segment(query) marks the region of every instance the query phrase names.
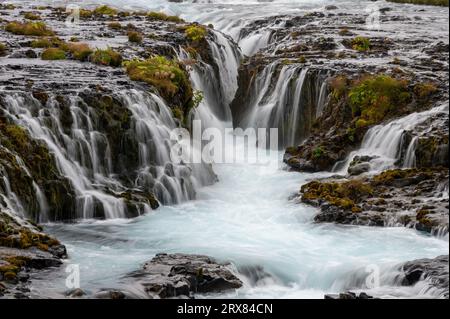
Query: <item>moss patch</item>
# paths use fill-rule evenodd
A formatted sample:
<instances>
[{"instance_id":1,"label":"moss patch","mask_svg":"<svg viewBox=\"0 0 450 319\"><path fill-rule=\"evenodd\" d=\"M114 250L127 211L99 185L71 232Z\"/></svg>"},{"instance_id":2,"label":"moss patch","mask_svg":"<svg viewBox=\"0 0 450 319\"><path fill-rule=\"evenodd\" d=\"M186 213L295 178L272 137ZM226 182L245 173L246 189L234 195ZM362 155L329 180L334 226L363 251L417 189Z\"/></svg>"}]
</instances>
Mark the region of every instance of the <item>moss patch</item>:
<instances>
[{"instance_id":1,"label":"moss patch","mask_svg":"<svg viewBox=\"0 0 450 319\"><path fill-rule=\"evenodd\" d=\"M408 82L403 80L398 80L389 76L383 75L375 76L371 76L356 82L350 90L348 95L350 104L354 118L358 117L359 122L358 127L371 125L382 121L388 114L396 110L404 108L411 98L408 88Z\"/></svg>"},{"instance_id":2,"label":"moss patch","mask_svg":"<svg viewBox=\"0 0 450 319\"><path fill-rule=\"evenodd\" d=\"M207 30L204 26L198 25L192 25L185 28L185 35L188 40L192 42L199 42L203 40L205 40L207 34Z\"/></svg>"},{"instance_id":3,"label":"moss patch","mask_svg":"<svg viewBox=\"0 0 450 319\"><path fill-rule=\"evenodd\" d=\"M122 65L122 58L121 54L117 52L110 48L103 50L102 49L98 49L93 53L91 57L91 61L96 64L101 65L114 67L118 67Z\"/></svg>"},{"instance_id":4,"label":"moss patch","mask_svg":"<svg viewBox=\"0 0 450 319\"><path fill-rule=\"evenodd\" d=\"M23 23L15 21L16 22L11 22L6 25L5 30L9 32L17 35L38 36L52 36L56 33L49 28L47 26L44 22L27 22Z\"/></svg>"},{"instance_id":5,"label":"moss patch","mask_svg":"<svg viewBox=\"0 0 450 319\"><path fill-rule=\"evenodd\" d=\"M184 20L177 16L173 16L167 15L161 12L148 12L147 14L147 18L152 21L162 21L178 23L183 23L184 21Z\"/></svg>"},{"instance_id":6,"label":"moss patch","mask_svg":"<svg viewBox=\"0 0 450 319\"><path fill-rule=\"evenodd\" d=\"M102 5L104 6L100 6L94 9L92 13L96 15L103 15L110 16L114 16L118 14L118 10L115 9L106 5Z\"/></svg>"},{"instance_id":7,"label":"moss patch","mask_svg":"<svg viewBox=\"0 0 450 319\"><path fill-rule=\"evenodd\" d=\"M158 56L145 60L137 60L129 61L125 64L127 73L133 81L140 81L145 82L155 87L164 98L171 98L181 91L186 89L191 90L190 83L185 71L181 68L180 64L172 60L170 60L162 56Z\"/></svg>"},{"instance_id":8,"label":"moss patch","mask_svg":"<svg viewBox=\"0 0 450 319\"><path fill-rule=\"evenodd\" d=\"M58 48L49 48L45 50L44 50L41 56L42 60L64 60L66 59L66 55L65 51Z\"/></svg>"}]
</instances>

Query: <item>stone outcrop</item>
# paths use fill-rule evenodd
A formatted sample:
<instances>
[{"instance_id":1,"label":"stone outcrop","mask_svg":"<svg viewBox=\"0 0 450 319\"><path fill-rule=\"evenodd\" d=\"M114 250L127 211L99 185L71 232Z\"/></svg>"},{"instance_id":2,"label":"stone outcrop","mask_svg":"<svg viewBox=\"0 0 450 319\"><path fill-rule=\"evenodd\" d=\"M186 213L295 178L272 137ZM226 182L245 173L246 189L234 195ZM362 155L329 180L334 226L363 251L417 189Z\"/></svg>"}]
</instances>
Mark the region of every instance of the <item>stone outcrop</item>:
<instances>
[{"instance_id":1,"label":"stone outcrop","mask_svg":"<svg viewBox=\"0 0 450 319\"><path fill-rule=\"evenodd\" d=\"M449 214L449 204L445 194L448 190L448 168L434 168L430 169L389 170L372 177L360 177L336 180L328 179L309 182L301 188L301 202L321 208L319 213L314 218L316 222L330 222L342 224L385 226L401 225L414 228L418 230L440 235L448 234Z\"/></svg>"},{"instance_id":2,"label":"stone outcrop","mask_svg":"<svg viewBox=\"0 0 450 319\"><path fill-rule=\"evenodd\" d=\"M109 289L102 289L87 298L110 299L145 298L155 299L186 298L195 298L195 294L211 294L224 292L242 287L243 283L231 270L231 264L219 262L210 257L201 255L175 254L157 254L153 259L145 263L141 269L126 275L121 279L119 288ZM78 295L84 295L79 292L75 292ZM69 292L72 296L74 292Z\"/></svg>"}]
</instances>

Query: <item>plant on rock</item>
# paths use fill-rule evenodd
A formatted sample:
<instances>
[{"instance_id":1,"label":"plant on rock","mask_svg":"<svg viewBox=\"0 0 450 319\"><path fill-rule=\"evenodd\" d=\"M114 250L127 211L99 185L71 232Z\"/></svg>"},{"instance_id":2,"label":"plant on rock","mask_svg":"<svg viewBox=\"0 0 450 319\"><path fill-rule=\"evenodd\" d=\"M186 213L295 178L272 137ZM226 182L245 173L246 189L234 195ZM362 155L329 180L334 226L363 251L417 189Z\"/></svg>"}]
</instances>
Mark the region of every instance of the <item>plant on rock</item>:
<instances>
[{"instance_id":1,"label":"plant on rock","mask_svg":"<svg viewBox=\"0 0 450 319\"><path fill-rule=\"evenodd\" d=\"M23 23L15 21L6 24L5 30L9 32L17 35L38 36L51 36L55 34L44 22L27 22Z\"/></svg>"},{"instance_id":2,"label":"plant on rock","mask_svg":"<svg viewBox=\"0 0 450 319\"><path fill-rule=\"evenodd\" d=\"M351 43L353 49L360 52L365 52L370 50L371 44L369 39L361 36L358 36L353 39Z\"/></svg>"},{"instance_id":3,"label":"plant on rock","mask_svg":"<svg viewBox=\"0 0 450 319\"><path fill-rule=\"evenodd\" d=\"M178 93L182 88L190 88L189 80L185 72L176 61L170 60L162 56L156 56L147 60L133 60L125 63L126 70L131 80L145 82L155 87L160 92L163 97L168 98L172 97Z\"/></svg>"},{"instance_id":4,"label":"plant on rock","mask_svg":"<svg viewBox=\"0 0 450 319\"><path fill-rule=\"evenodd\" d=\"M205 39L207 34L207 30L204 26L198 25L190 25L192 26L188 26L185 30L185 34L188 39L189 40L193 42L199 42Z\"/></svg>"},{"instance_id":5,"label":"plant on rock","mask_svg":"<svg viewBox=\"0 0 450 319\"><path fill-rule=\"evenodd\" d=\"M366 77L354 83L348 94L349 101L354 118L358 117L359 122L359 126L366 126L378 123L384 119L390 112L401 110L410 100L410 94L408 91L408 82L405 80L398 80L386 75L379 75Z\"/></svg>"},{"instance_id":6,"label":"plant on rock","mask_svg":"<svg viewBox=\"0 0 450 319\"><path fill-rule=\"evenodd\" d=\"M45 50L44 50L41 57L43 61L44 60L62 60L66 59L66 55L65 51L58 48L49 48Z\"/></svg>"},{"instance_id":7,"label":"plant on rock","mask_svg":"<svg viewBox=\"0 0 450 319\"><path fill-rule=\"evenodd\" d=\"M122 58L121 54L117 52L110 48L103 50L102 49L98 49L93 53L91 57L91 61L96 64L107 66L117 67L121 66L122 62Z\"/></svg>"}]
</instances>

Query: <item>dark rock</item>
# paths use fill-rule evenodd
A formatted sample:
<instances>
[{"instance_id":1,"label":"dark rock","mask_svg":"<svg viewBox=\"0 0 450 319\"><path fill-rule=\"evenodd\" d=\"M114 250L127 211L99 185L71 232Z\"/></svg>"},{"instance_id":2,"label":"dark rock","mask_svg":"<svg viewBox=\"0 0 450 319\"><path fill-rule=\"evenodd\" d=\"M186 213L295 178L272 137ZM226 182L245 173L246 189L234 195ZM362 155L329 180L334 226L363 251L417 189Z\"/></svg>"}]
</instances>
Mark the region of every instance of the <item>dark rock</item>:
<instances>
[{"instance_id":1,"label":"dark rock","mask_svg":"<svg viewBox=\"0 0 450 319\"><path fill-rule=\"evenodd\" d=\"M420 281L425 280L432 286L441 290L444 297L448 298L449 294L449 255L441 256L434 259L421 259L405 263L402 267L404 274L403 285L412 286Z\"/></svg>"},{"instance_id":2,"label":"dark rock","mask_svg":"<svg viewBox=\"0 0 450 319\"><path fill-rule=\"evenodd\" d=\"M138 282L150 298L158 298L189 297L193 294L198 293L216 293L232 289L236 289L241 287L242 283L228 268L228 264L219 263L210 257L198 255L172 254L158 254L150 261L145 263L142 270L131 273L125 277L126 281Z\"/></svg>"}]
</instances>

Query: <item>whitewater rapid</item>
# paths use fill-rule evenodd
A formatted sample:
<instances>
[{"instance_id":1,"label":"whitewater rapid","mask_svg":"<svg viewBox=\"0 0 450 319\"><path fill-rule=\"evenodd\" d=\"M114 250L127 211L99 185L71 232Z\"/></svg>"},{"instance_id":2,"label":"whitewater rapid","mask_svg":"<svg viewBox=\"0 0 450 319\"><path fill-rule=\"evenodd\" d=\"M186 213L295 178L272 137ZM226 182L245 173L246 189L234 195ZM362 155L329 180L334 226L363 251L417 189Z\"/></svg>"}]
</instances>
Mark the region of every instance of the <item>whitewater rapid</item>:
<instances>
[{"instance_id":1,"label":"whitewater rapid","mask_svg":"<svg viewBox=\"0 0 450 319\"><path fill-rule=\"evenodd\" d=\"M355 226L320 225L312 222L317 210L299 203L289 197L298 193L301 183L316 176L286 172L281 165L282 152L260 153L271 164L265 165L241 163L214 165L220 181L213 186L199 189L197 199L175 206L165 206L150 214L131 220L86 221L75 225L48 225L47 230L58 237L67 247L70 258L66 264L77 264L80 268L81 288L87 291L94 291L100 287L116 287L118 278L134 270L159 252L204 254L233 263L246 285L238 291L214 297L241 298L322 298L325 293L338 292L348 289L360 289L382 297L427 297L419 288L395 287L391 278L398 274L398 269L392 267L400 263L419 258L431 258L448 253L448 239L428 236L414 230L403 228L379 228ZM35 289L41 293L39 286L45 286L45 293L56 296L65 290L65 275L63 267L59 278L49 283L43 274L43 281L35 280ZM374 291L354 284L369 275L366 270L378 267L387 281ZM253 282L243 268L260 266L265 274L261 280Z\"/></svg>"}]
</instances>

